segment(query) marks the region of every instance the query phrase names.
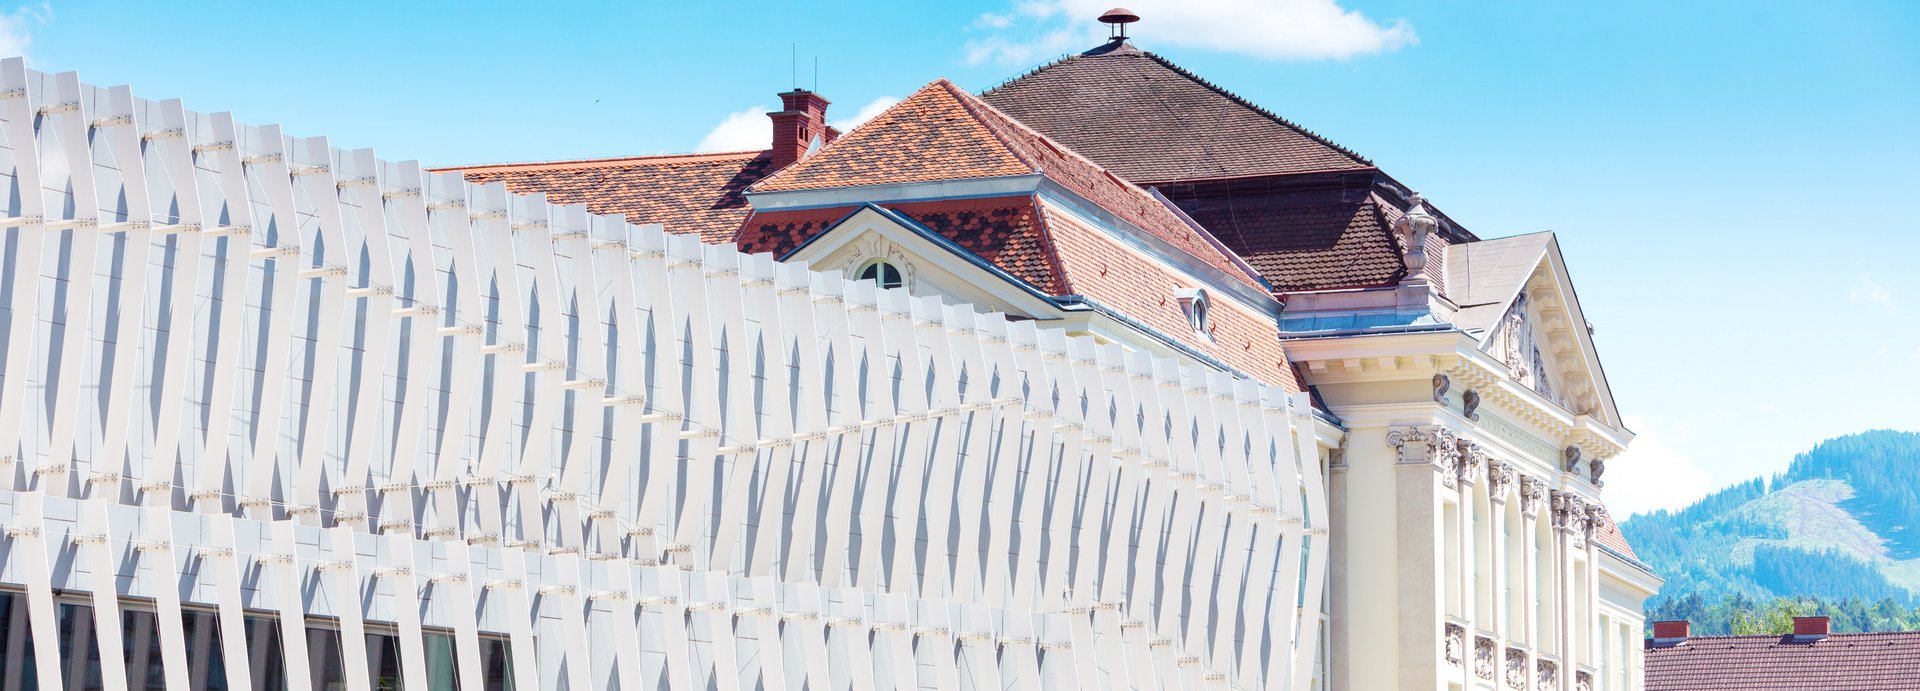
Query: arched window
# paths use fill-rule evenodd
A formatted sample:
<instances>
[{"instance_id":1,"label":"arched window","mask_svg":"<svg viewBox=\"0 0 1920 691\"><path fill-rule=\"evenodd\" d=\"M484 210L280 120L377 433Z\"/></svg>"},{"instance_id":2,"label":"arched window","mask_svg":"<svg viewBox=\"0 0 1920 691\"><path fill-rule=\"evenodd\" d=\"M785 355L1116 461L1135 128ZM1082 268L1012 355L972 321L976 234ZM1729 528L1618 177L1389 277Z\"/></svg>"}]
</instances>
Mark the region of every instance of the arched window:
<instances>
[{"instance_id":1,"label":"arched window","mask_svg":"<svg viewBox=\"0 0 1920 691\"><path fill-rule=\"evenodd\" d=\"M1205 290L1201 288L1185 288L1175 290L1176 297L1194 333L1204 338L1212 339L1209 317L1209 301Z\"/></svg>"},{"instance_id":2,"label":"arched window","mask_svg":"<svg viewBox=\"0 0 1920 691\"><path fill-rule=\"evenodd\" d=\"M899 288L903 285L902 274L898 268L892 264L883 260L875 260L865 265L856 278L860 280L873 281L883 289Z\"/></svg>"}]
</instances>

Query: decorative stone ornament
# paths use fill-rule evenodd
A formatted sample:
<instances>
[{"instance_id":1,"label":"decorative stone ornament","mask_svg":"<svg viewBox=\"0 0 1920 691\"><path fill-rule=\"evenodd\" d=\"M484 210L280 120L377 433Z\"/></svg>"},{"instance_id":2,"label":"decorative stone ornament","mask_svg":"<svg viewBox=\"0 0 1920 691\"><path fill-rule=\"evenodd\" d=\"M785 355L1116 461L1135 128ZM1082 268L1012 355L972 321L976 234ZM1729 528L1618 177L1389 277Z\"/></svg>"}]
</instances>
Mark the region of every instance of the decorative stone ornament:
<instances>
[{"instance_id":1,"label":"decorative stone ornament","mask_svg":"<svg viewBox=\"0 0 1920 691\"><path fill-rule=\"evenodd\" d=\"M1495 653L1496 647L1493 639L1483 636L1477 636L1475 641L1474 660L1474 673L1478 678L1491 681L1494 677L1495 671Z\"/></svg>"},{"instance_id":2,"label":"decorative stone ornament","mask_svg":"<svg viewBox=\"0 0 1920 691\"><path fill-rule=\"evenodd\" d=\"M1575 691L1592 691L1592 676L1589 672L1581 671L1576 673L1576 677L1574 685Z\"/></svg>"},{"instance_id":3,"label":"decorative stone ornament","mask_svg":"<svg viewBox=\"0 0 1920 691\"><path fill-rule=\"evenodd\" d=\"M1527 669L1528 655L1524 649L1511 647L1506 650L1506 670L1505 679L1507 687L1519 691L1525 691L1527 680Z\"/></svg>"},{"instance_id":4,"label":"decorative stone ornament","mask_svg":"<svg viewBox=\"0 0 1920 691\"><path fill-rule=\"evenodd\" d=\"M1447 403L1446 395L1450 389L1451 382L1449 376L1443 373L1436 373L1432 379L1433 398L1435 402L1439 403L1445 406Z\"/></svg>"},{"instance_id":5,"label":"decorative stone ornament","mask_svg":"<svg viewBox=\"0 0 1920 691\"><path fill-rule=\"evenodd\" d=\"M1570 473L1576 473L1583 456L1582 450L1578 446L1570 445L1565 448L1563 455L1563 471Z\"/></svg>"},{"instance_id":6,"label":"decorative stone ornament","mask_svg":"<svg viewBox=\"0 0 1920 691\"><path fill-rule=\"evenodd\" d=\"M1464 661L1463 657L1465 642L1465 629L1461 625L1453 623L1447 623L1444 630L1443 651L1446 662L1451 666L1460 667Z\"/></svg>"},{"instance_id":7,"label":"decorative stone ornament","mask_svg":"<svg viewBox=\"0 0 1920 691\"><path fill-rule=\"evenodd\" d=\"M1462 399L1464 416L1471 420L1478 421L1480 417L1477 410L1481 402L1481 397L1477 390L1469 389L1463 393Z\"/></svg>"},{"instance_id":8,"label":"decorative stone ornament","mask_svg":"<svg viewBox=\"0 0 1920 691\"><path fill-rule=\"evenodd\" d=\"M1604 487L1604 483L1601 478L1605 471L1605 463L1603 459L1595 458L1589 462L1590 478L1591 483L1597 488Z\"/></svg>"},{"instance_id":9,"label":"decorative stone ornament","mask_svg":"<svg viewBox=\"0 0 1920 691\"><path fill-rule=\"evenodd\" d=\"M1558 666L1556 662L1549 660L1539 660L1537 665L1536 680L1536 691L1555 691L1558 687Z\"/></svg>"},{"instance_id":10,"label":"decorative stone ornament","mask_svg":"<svg viewBox=\"0 0 1920 691\"><path fill-rule=\"evenodd\" d=\"M1390 429L1386 438L1389 445L1396 447L1398 464L1405 465L1431 464L1439 471L1442 483L1449 488L1457 488L1459 481L1465 470L1462 466L1465 457L1462 451L1462 441L1451 431L1444 428L1432 428L1407 427Z\"/></svg>"}]
</instances>

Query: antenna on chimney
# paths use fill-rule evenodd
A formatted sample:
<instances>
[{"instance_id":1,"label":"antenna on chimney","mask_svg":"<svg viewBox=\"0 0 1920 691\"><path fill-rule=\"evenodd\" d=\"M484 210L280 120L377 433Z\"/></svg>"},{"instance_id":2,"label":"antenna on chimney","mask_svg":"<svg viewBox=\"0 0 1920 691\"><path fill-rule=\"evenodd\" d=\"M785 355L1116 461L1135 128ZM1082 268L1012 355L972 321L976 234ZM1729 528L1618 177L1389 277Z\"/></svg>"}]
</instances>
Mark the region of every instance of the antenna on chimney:
<instances>
[{"instance_id":1,"label":"antenna on chimney","mask_svg":"<svg viewBox=\"0 0 1920 691\"><path fill-rule=\"evenodd\" d=\"M1110 41L1124 41L1127 37L1125 25L1139 21L1140 17L1131 11L1124 8L1116 7L1105 12L1097 19L1103 23L1108 24L1110 28Z\"/></svg>"},{"instance_id":2,"label":"antenna on chimney","mask_svg":"<svg viewBox=\"0 0 1920 691\"><path fill-rule=\"evenodd\" d=\"M790 43L790 85L793 90L798 90L797 71L797 43Z\"/></svg>"}]
</instances>

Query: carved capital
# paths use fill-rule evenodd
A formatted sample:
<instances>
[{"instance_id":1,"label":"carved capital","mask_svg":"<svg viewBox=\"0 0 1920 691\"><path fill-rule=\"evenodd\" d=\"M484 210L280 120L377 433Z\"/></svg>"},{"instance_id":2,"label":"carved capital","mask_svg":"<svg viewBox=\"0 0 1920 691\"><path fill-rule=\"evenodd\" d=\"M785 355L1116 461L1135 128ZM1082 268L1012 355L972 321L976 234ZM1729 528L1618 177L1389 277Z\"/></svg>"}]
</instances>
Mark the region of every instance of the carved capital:
<instances>
[{"instance_id":1,"label":"carved capital","mask_svg":"<svg viewBox=\"0 0 1920 691\"><path fill-rule=\"evenodd\" d=\"M1486 471L1488 482L1489 498L1496 502L1504 502L1509 492L1514 490L1519 478L1518 472L1512 464L1488 458L1486 462Z\"/></svg>"},{"instance_id":2,"label":"carved capital","mask_svg":"<svg viewBox=\"0 0 1920 691\"><path fill-rule=\"evenodd\" d=\"M1481 472L1486 466L1489 458L1484 448L1478 444L1468 440L1463 439L1458 442L1460 453L1459 458L1454 470L1462 482L1471 484L1477 481Z\"/></svg>"},{"instance_id":3,"label":"carved capital","mask_svg":"<svg viewBox=\"0 0 1920 691\"><path fill-rule=\"evenodd\" d=\"M1506 651L1506 668L1505 679L1507 687L1519 691L1525 691L1527 680L1528 653L1523 649L1510 647Z\"/></svg>"},{"instance_id":4,"label":"carved capital","mask_svg":"<svg viewBox=\"0 0 1920 691\"><path fill-rule=\"evenodd\" d=\"M1558 687L1558 664L1551 660L1537 660L1536 679L1536 691L1555 691Z\"/></svg>"},{"instance_id":5,"label":"carved capital","mask_svg":"<svg viewBox=\"0 0 1920 691\"><path fill-rule=\"evenodd\" d=\"M1519 480L1518 491L1521 502L1521 507L1524 514L1530 516L1537 516L1544 503L1547 496L1548 486L1546 482L1537 478L1523 475Z\"/></svg>"},{"instance_id":6,"label":"carved capital","mask_svg":"<svg viewBox=\"0 0 1920 691\"><path fill-rule=\"evenodd\" d=\"M1577 494L1555 490L1551 492L1553 526L1557 529L1565 531L1569 534L1575 547L1584 546L1584 540L1591 535L1592 519L1590 512L1590 505L1584 498Z\"/></svg>"}]
</instances>

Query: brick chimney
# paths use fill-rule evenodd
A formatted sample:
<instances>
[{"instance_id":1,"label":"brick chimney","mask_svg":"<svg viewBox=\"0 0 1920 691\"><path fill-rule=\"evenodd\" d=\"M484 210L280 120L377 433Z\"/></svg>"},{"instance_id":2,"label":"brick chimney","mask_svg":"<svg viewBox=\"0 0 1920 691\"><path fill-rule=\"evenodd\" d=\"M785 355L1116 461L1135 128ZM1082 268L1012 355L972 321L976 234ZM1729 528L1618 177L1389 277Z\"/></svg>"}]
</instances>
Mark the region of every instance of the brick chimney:
<instances>
[{"instance_id":1,"label":"brick chimney","mask_svg":"<svg viewBox=\"0 0 1920 691\"><path fill-rule=\"evenodd\" d=\"M1793 617L1793 638L1795 642L1812 642L1821 640L1828 636L1830 621L1828 616L1809 616L1807 617Z\"/></svg>"},{"instance_id":2,"label":"brick chimney","mask_svg":"<svg viewBox=\"0 0 1920 691\"><path fill-rule=\"evenodd\" d=\"M771 161L774 171L793 163L806 154L816 140L823 144L831 140L833 133L826 124L825 113L830 102L812 91L797 89L779 94L784 110L769 114L773 129Z\"/></svg>"},{"instance_id":3,"label":"brick chimney","mask_svg":"<svg viewBox=\"0 0 1920 691\"><path fill-rule=\"evenodd\" d=\"M1690 635L1690 623L1685 620L1669 620L1667 621L1656 621L1653 625L1653 644L1657 647L1667 647L1677 645L1686 642Z\"/></svg>"}]
</instances>

